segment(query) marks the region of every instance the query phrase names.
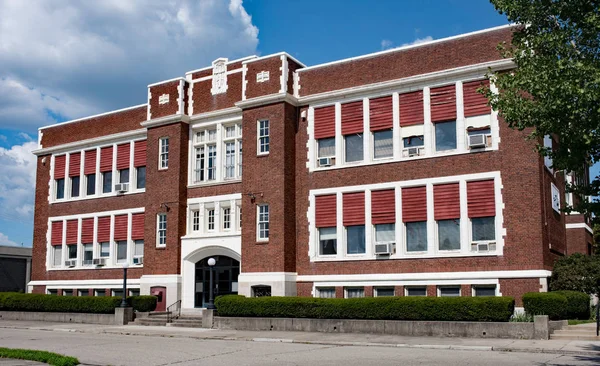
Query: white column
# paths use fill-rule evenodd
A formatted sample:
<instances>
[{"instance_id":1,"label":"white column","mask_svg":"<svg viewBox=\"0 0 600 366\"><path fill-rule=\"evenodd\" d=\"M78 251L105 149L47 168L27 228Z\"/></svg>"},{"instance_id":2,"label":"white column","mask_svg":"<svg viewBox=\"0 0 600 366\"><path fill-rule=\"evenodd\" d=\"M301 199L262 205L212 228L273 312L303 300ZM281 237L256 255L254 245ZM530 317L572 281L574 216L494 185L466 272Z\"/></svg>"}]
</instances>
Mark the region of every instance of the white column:
<instances>
[{"instance_id":1,"label":"white column","mask_svg":"<svg viewBox=\"0 0 600 366\"><path fill-rule=\"evenodd\" d=\"M460 205L460 232L461 252L466 254L470 252L469 224L468 212L467 199L467 185L466 181L462 180L459 183L459 189L460 197L459 195Z\"/></svg>"},{"instance_id":2,"label":"white column","mask_svg":"<svg viewBox=\"0 0 600 366\"><path fill-rule=\"evenodd\" d=\"M371 214L371 190L367 189L365 192L365 239L366 249L365 253L368 258L374 258L373 247L373 243L374 241L372 237L373 235L373 228Z\"/></svg>"},{"instance_id":3,"label":"white column","mask_svg":"<svg viewBox=\"0 0 600 366\"><path fill-rule=\"evenodd\" d=\"M464 112L463 87L462 81L458 81L456 84L456 106L457 114L456 125L457 147L457 151L462 152L466 151L466 134Z\"/></svg>"},{"instance_id":4,"label":"white column","mask_svg":"<svg viewBox=\"0 0 600 366\"><path fill-rule=\"evenodd\" d=\"M399 99L399 93L395 92L392 96L393 106L393 156L394 160L398 160L401 158L402 148L402 144L400 122Z\"/></svg>"},{"instance_id":5,"label":"white column","mask_svg":"<svg viewBox=\"0 0 600 366\"><path fill-rule=\"evenodd\" d=\"M434 205L433 184L427 182L426 187L427 209L427 250L428 254L433 254L437 252L437 241L435 237L435 228Z\"/></svg>"},{"instance_id":6,"label":"white column","mask_svg":"<svg viewBox=\"0 0 600 366\"><path fill-rule=\"evenodd\" d=\"M67 257L66 235L67 229L66 231L67 222L66 220L62 220L63 224L62 231L62 245L61 256L62 254L61 268L65 268L64 263L66 261Z\"/></svg>"},{"instance_id":7,"label":"white column","mask_svg":"<svg viewBox=\"0 0 600 366\"><path fill-rule=\"evenodd\" d=\"M132 229L132 214L130 211L127 215L127 221L128 219L127 226L127 263L130 264L132 263L133 255L133 240L131 239Z\"/></svg>"},{"instance_id":8,"label":"white column","mask_svg":"<svg viewBox=\"0 0 600 366\"><path fill-rule=\"evenodd\" d=\"M100 171L101 150L100 146L96 149L96 167L95 172L96 182L95 187L96 185L95 194L99 196L102 192L102 179Z\"/></svg>"},{"instance_id":9,"label":"white column","mask_svg":"<svg viewBox=\"0 0 600 366\"><path fill-rule=\"evenodd\" d=\"M215 166L216 170L216 181L222 181L224 176L223 170L224 170L225 157L223 153L224 150L223 145L223 133L224 129L223 129L221 124L216 124L216 162ZM208 151L206 151L206 155L208 158ZM258 135L258 130L257 133Z\"/></svg>"},{"instance_id":10,"label":"white column","mask_svg":"<svg viewBox=\"0 0 600 366\"><path fill-rule=\"evenodd\" d=\"M434 151L433 142L433 126L431 121L430 98L430 88L426 86L423 90L424 116L424 141L425 155L428 156L432 155Z\"/></svg>"},{"instance_id":11,"label":"white column","mask_svg":"<svg viewBox=\"0 0 600 366\"><path fill-rule=\"evenodd\" d=\"M402 201L401 188L397 186L395 188L395 217L396 223L395 227L396 249L395 257L403 257L405 253L404 242L404 226L402 220Z\"/></svg>"},{"instance_id":12,"label":"white column","mask_svg":"<svg viewBox=\"0 0 600 366\"><path fill-rule=\"evenodd\" d=\"M77 231L77 266L82 266L83 264L83 246L81 241L82 227L82 218L78 218L77 221L78 228Z\"/></svg>"},{"instance_id":13,"label":"white column","mask_svg":"<svg viewBox=\"0 0 600 366\"><path fill-rule=\"evenodd\" d=\"M336 219L337 225L336 229L337 235L337 241L338 245L337 250L337 258L341 259L345 256L346 250L346 241L343 222L343 195L340 191L336 195L336 205L337 209L336 214L337 215Z\"/></svg>"},{"instance_id":14,"label":"white column","mask_svg":"<svg viewBox=\"0 0 600 366\"><path fill-rule=\"evenodd\" d=\"M70 153L65 154L66 157L65 162L65 167L64 188L64 199L68 200L69 199L71 198L71 191L70 176L69 178L70 172Z\"/></svg>"},{"instance_id":15,"label":"white column","mask_svg":"<svg viewBox=\"0 0 600 366\"><path fill-rule=\"evenodd\" d=\"M93 234L93 258L99 258L100 256L100 251L98 241L97 239L98 235L98 216L94 216L93 221L94 219Z\"/></svg>"},{"instance_id":16,"label":"white column","mask_svg":"<svg viewBox=\"0 0 600 366\"><path fill-rule=\"evenodd\" d=\"M341 123L341 105L339 102L335 104L335 134L336 132L335 141L336 163L338 167L345 159L343 152L343 139Z\"/></svg>"},{"instance_id":17,"label":"white column","mask_svg":"<svg viewBox=\"0 0 600 366\"><path fill-rule=\"evenodd\" d=\"M206 226L205 217L205 207L204 203L200 203L199 206L199 234L205 234L207 230Z\"/></svg>"},{"instance_id":18,"label":"white column","mask_svg":"<svg viewBox=\"0 0 600 366\"><path fill-rule=\"evenodd\" d=\"M85 151L86 150L82 150L80 156L80 180L79 189L80 187L79 197L84 197L87 192L87 183L84 174Z\"/></svg>"},{"instance_id":19,"label":"white column","mask_svg":"<svg viewBox=\"0 0 600 366\"><path fill-rule=\"evenodd\" d=\"M498 144L501 142L499 130L498 111L492 109L491 118L491 122L492 146L493 149L498 149ZM495 84L490 79L490 91L495 94L497 94L498 90Z\"/></svg>"},{"instance_id":20,"label":"white column","mask_svg":"<svg viewBox=\"0 0 600 366\"><path fill-rule=\"evenodd\" d=\"M371 143L370 120L370 115L369 110L370 106L368 98L364 98L363 101L363 148L364 152L363 157L365 162L371 162L373 158Z\"/></svg>"},{"instance_id":21,"label":"white column","mask_svg":"<svg viewBox=\"0 0 600 366\"><path fill-rule=\"evenodd\" d=\"M116 166L117 164L117 145L113 143L113 147L112 172L111 192L114 192L114 189L115 183L119 181L118 177L117 176L118 174Z\"/></svg>"},{"instance_id":22,"label":"white column","mask_svg":"<svg viewBox=\"0 0 600 366\"><path fill-rule=\"evenodd\" d=\"M110 265L115 266L116 264L116 254L114 237L114 233L115 215L110 215L110 233L109 240L110 238L109 245L109 261Z\"/></svg>"},{"instance_id":23,"label":"white column","mask_svg":"<svg viewBox=\"0 0 600 366\"><path fill-rule=\"evenodd\" d=\"M130 142L130 151L129 172L129 189L130 191L135 190L137 190L136 181L137 174L136 174L134 166L134 141Z\"/></svg>"},{"instance_id":24,"label":"white column","mask_svg":"<svg viewBox=\"0 0 600 366\"><path fill-rule=\"evenodd\" d=\"M214 215L214 227L215 227L214 231L215 233L220 232L222 231L221 216L221 207L220 202L216 201L214 205L215 214Z\"/></svg>"}]
</instances>

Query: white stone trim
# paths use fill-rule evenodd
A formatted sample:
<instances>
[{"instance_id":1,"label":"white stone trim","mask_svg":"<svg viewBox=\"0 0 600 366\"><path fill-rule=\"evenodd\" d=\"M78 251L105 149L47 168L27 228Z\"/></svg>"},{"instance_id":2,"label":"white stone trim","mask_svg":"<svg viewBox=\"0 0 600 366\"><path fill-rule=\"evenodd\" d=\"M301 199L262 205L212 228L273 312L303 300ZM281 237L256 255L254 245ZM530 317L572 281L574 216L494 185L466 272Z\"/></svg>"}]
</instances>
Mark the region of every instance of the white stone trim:
<instances>
[{"instance_id":1,"label":"white stone trim","mask_svg":"<svg viewBox=\"0 0 600 366\"><path fill-rule=\"evenodd\" d=\"M46 286L47 289L77 289L81 290L90 289L113 288L121 289L123 284L123 278L118 279L96 280L62 280L46 281L42 280L38 281L30 281L27 286ZM136 289L139 288L140 279L127 278L127 287Z\"/></svg>"},{"instance_id":2,"label":"white stone trim","mask_svg":"<svg viewBox=\"0 0 600 366\"><path fill-rule=\"evenodd\" d=\"M252 56L248 56L241 58L237 59L228 61L226 64L227 65L252 59L255 58L259 57L255 55L250 55ZM186 72L185 74L186 76L197 72L204 71L212 69L212 66L208 66L206 67L205 67Z\"/></svg>"},{"instance_id":3,"label":"white stone trim","mask_svg":"<svg viewBox=\"0 0 600 366\"><path fill-rule=\"evenodd\" d=\"M282 93L287 93L288 68L288 63L286 55L280 55L281 59L282 65L279 70L281 71L280 78L281 87L279 92Z\"/></svg>"},{"instance_id":4,"label":"white stone trim","mask_svg":"<svg viewBox=\"0 0 600 366\"><path fill-rule=\"evenodd\" d=\"M170 124L176 122L180 122L189 123L190 117L184 114L174 114L176 115L171 115L148 120L141 123L142 126L148 128L161 126Z\"/></svg>"},{"instance_id":5,"label":"white stone trim","mask_svg":"<svg viewBox=\"0 0 600 366\"><path fill-rule=\"evenodd\" d=\"M200 123L205 123L212 122L217 123L226 119L224 118L236 118L240 120L242 119L242 109L237 107L228 108L209 112L207 112L198 114L190 116L190 122L195 128Z\"/></svg>"},{"instance_id":6,"label":"white stone trim","mask_svg":"<svg viewBox=\"0 0 600 366\"><path fill-rule=\"evenodd\" d=\"M190 116L194 115L193 114L193 102L194 104L193 98L193 94L194 82L190 81L189 83L188 90L188 109L187 114Z\"/></svg>"},{"instance_id":7,"label":"white stone trim","mask_svg":"<svg viewBox=\"0 0 600 366\"><path fill-rule=\"evenodd\" d=\"M299 74L295 71L293 74L293 93L294 97L299 98L300 84L300 78Z\"/></svg>"},{"instance_id":8,"label":"white stone trim","mask_svg":"<svg viewBox=\"0 0 600 366\"><path fill-rule=\"evenodd\" d=\"M377 283L377 281L387 282L398 281L399 285L403 285L401 281L434 281L438 284L442 281L469 281L470 284L474 280L491 280L521 278L543 278L550 277L553 272L546 270L502 270L498 271L481 271L459 272L436 272L414 273L390 273L360 274L334 275L298 275L296 279L299 282L316 282L320 283L327 282L345 283L350 282L364 282Z\"/></svg>"},{"instance_id":9,"label":"white stone trim","mask_svg":"<svg viewBox=\"0 0 600 366\"><path fill-rule=\"evenodd\" d=\"M245 101L246 99L246 90L248 81L246 80L247 78L247 73L248 69L246 64L243 64L242 69L242 99L240 100Z\"/></svg>"},{"instance_id":10,"label":"white stone trim","mask_svg":"<svg viewBox=\"0 0 600 366\"><path fill-rule=\"evenodd\" d=\"M144 104L136 105L120 109L89 116L84 117L63 122L50 125L43 126L38 128L38 131L44 130L46 129L64 125L72 123L77 122L83 121L100 117L121 112L123 112L134 109L142 107L147 105L146 103Z\"/></svg>"},{"instance_id":11,"label":"white stone trim","mask_svg":"<svg viewBox=\"0 0 600 366\"><path fill-rule=\"evenodd\" d=\"M257 97L234 103L236 107L243 109L254 107L266 104L281 102L286 102L294 106L298 106L298 102L295 97L288 93L280 93L276 94L271 94L264 96Z\"/></svg>"},{"instance_id":12,"label":"white stone trim","mask_svg":"<svg viewBox=\"0 0 600 366\"><path fill-rule=\"evenodd\" d=\"M153 83L148 85L148 88L172 82L177 81L183 81L187 80L183 77L177 77L175 78L174 78L157 82Z\"/></svg>"},{"instance_id":13,"label":"white stone trim","mask_svg":"<svg viewBox=\"0 0 600 366\"><path fill-rule=\"evenodd\" d=\"M227 66L228 58L219 58L212 62L213 69L212 78L212 84L211 93L214 97L214 95L226 93L228 89L227 74ZM222 84L218 85L218 81L222 81Z\"/></svg>"},{"instance_id":14,"label":"white stone trim","mask_svg":"<svg viewBox=\"0 0 600 366\"><path fill-rule=\"evenodd\" d=\"M283 56L288 58L292 60L298 64L303 67L307 67L304 64L286 52L277 52L279 53L275 53L259 57L255 57L247 60L242 61L242 64L246 64L271 58L279 56Z\"/></svg>"},{"instance_id":15,"label":"white stone trim","mask_svg":"<svg viewBox=\"0 0 600 366\"><path fill-rule=\"evenodd\" d=\"M593 234L593 230L590 226L585 223L569 223L565 225L566 230L567 229L578 229L583 228L590 233Z\"/></svg>"},{"instance_id":16,"label":"white stone trim","mask_svg":"<svg viewBox=\"0 0 600 366\"><path fill-rule=\"evenodd\" d=\"M326 63L315 65L301 69L304 70L311 70L328 66L355 61L363 59L376 57L382 55L388 54L415 48L418 48L434 44L446 42L471 36L507 28L514 27L516 24L507 24L509 25L504 25L462 34L421 43L409 45L391 49L344 59Z\"/></svg>"},{"instance_id":17,"label":"white stone trim","mask_svg":"<svg viewBox=\"0 0 600 366\"><path fill-rule=\"evenodd\" d=\"M100 145L118 144L130 140L134 140L145 139L147 132L146 127L141 129L134 130L83 140L73 142L40 149L32 151L32 153L38 156L50 154L60 154L74 152L91 148Z\"/></svg>"},{"instance_id":18,"label":"white stone trim","mask_svg":"<svg viewBox=\"0 0 600 366\"><path fill-rule=\"evenodd\" d=\"M176 114L185 114L184 105L184 87L185 79L181 77L178 87L178 96L177 101L178 105L178 109Z\"/></svg>"}]
</instances>

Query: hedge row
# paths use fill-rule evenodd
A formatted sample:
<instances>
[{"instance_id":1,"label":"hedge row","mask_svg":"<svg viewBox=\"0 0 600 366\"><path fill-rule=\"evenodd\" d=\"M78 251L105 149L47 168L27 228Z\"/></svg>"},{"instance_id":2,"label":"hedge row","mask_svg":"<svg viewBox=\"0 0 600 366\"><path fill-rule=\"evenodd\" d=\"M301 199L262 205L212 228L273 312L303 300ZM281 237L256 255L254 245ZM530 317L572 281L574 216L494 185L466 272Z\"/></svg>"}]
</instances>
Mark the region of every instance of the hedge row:
<instances>
[{"instance_id":1,"label":"hedge row","mask_svg":"<svg viewBox=\"0 0 600 366\"><path fill-rule=\"evenodd\" d=\"M465 321L508 322L514 311L514 299L510 297L382 297L347 299L329 299L298 297L270 297L248 298L236 295L219 296L215 302L219 316L242 317L316 318L321 319L364 319L430 321Z\"/></svg>"},{"instance_id":2,"label":"hedge row","mask_svg":"<svg viewBox=\"0 0 600 366\"><path fill-rule=\"evenodd\" d=\"M0 310L7 311L55 312L89 313L106 314L114 313L114 308L120 306L122 297L73 297L38 294L6 293L0 293ZM129 305L133 306L134 310L147 312L155 309L157 300L155 296L135 296L127 298Z\"/></svg>"},{"instance_id":3,"label":"hedge row","mask_svg":"<svg viewBox=\"0 0 600 366\"><path fill-rule=\"evenodd\" d=\"M590 296L584 293L573 291L557 291L553 292L548 292L544 293L534 292L523 295L523 303L526 314L534 315L548 315L551 320L570 319L589 319L590 315Z\"/></svg>"}]
</instances>

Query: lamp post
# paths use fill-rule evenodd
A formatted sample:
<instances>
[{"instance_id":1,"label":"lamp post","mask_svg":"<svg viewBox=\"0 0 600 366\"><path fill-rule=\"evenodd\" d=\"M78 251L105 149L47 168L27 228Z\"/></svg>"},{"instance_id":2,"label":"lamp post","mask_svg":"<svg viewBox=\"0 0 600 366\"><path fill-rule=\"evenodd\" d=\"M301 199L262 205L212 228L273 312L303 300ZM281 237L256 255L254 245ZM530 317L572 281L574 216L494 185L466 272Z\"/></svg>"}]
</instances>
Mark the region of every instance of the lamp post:
<instances>
[{"instance_id":1,"label":"lamp post","mask_svg":"<svg viewBox=\"0 0 600 366\"><path fill-rule=\"evenodd\" d=\"M128 305L126 300L127 284L127 274L128 264L126 261L123 265L123 288L122 301L120 307L124 308L129 306Z\"/></svg>"},{"instance_id":2,"label":"lamp post","mask_svg":"<svg viewBox=\"0 0 600 366\"><path fill-rule=\"evenodd\" d=\"M213 258L209 258L208 261L210 275L209 278L210 278L209 285L210 286L209 291L209 301L207 305L207 309L216 309L215 305L214 304L214 299L213 286L214 288L213 281L213 267L216 263L216 260Z\"/></svg>"}]
</instances>

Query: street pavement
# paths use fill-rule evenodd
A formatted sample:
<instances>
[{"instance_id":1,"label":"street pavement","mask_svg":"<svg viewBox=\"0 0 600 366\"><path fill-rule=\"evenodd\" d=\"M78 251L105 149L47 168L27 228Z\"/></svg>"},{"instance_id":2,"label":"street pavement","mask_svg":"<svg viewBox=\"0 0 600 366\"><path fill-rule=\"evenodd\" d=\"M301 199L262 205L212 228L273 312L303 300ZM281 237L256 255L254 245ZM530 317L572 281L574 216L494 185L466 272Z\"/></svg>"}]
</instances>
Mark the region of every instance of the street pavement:
<instances>
[{"instance_id":1,"label":"street pavement","mask_svg":"<svg viewBox=\"0 0 600 366\"><path fill-rule=\"evenodd\" d=\"M272 365L409 365L593 365L600 364L600 342L570 341L541 341L390 336L293 332L260 332L230 331L160 327L118 326L103 326L82 324L0 321L0 347L40 349L76 357L84 364L95 365Z\"/></svg>"}]
</instances>

